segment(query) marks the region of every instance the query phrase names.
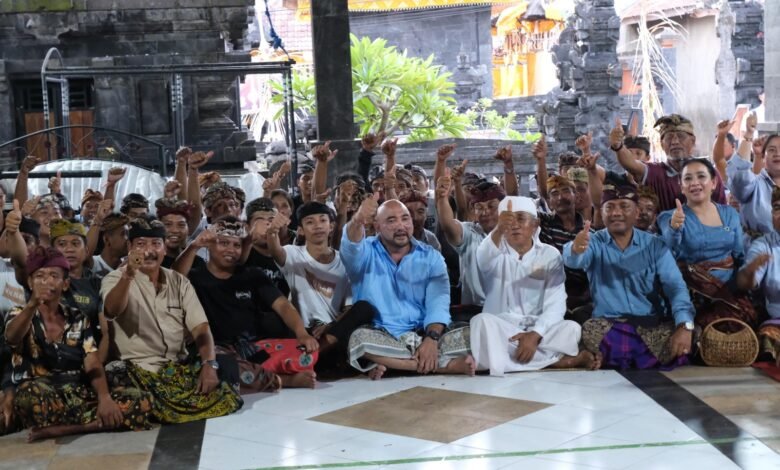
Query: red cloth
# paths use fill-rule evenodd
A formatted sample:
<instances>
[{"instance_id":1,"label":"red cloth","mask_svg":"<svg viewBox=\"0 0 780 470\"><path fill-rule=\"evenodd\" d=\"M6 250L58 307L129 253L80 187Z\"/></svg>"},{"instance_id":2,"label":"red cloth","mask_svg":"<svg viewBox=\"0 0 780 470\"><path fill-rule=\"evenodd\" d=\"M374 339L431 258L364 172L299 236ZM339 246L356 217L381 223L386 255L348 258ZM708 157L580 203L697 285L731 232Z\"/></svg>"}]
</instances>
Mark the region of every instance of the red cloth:
<instances>
[{"instance_id":1,"label":"red cloth","mask_svg":"<svg viewBox=\"0 0 780 470\"><path fill-rule=\"evenodd\" d=\"M308 370L313 370L318 358L319 351L308 353L302 350L298 349L299 344L296 339L266 339L255 342L255 344L268 353L270 358L263 362L262 366L264 370L282 375L289 375Z\"/></svg>"},{"instance_id":2,"label":"red cloth","mask_svg":"<svg viewBox=\"0 0 780 470\"><path fill-rule=\"evenodd\" d=\"M772 362L756 362L751 366L763 371L767 375L772 378L776 381L780 382L780 369Z\"/></svg>"},{"instance_id":3,"label":"red cloth","mask_svg":"<svg viewBox=\"0 0 780 470\"><path fill-rule=\"evenodd\" d=\"M665 163L655 162L647 163L647 174L644 184L652 188L658 197L660 205L658 213L676 208L675 198L680 199L682 203L686 200L682 194L680 184L680 175ZM725 193L724 184L719 174L716 174L717 187L713 193L711 199L715 202L721 204L727 204Z\"/></svg>"}]
</instances>

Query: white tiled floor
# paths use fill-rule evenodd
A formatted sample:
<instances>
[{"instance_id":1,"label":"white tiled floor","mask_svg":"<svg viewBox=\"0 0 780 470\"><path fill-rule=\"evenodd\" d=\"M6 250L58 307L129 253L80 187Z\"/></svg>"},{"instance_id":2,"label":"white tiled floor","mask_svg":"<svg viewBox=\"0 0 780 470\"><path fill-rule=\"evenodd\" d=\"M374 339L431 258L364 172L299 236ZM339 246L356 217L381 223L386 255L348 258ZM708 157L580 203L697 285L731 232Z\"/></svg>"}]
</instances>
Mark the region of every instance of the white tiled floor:
<instances>
[{"instance_id":1,"label":"white tiled floor","mask_svg":"<svg viewBox=\"0 0 780 470\"><path fill-rule=\"evenodd\" d=\"M730 469L739 467L700 437L615 371L563 372L515 374L504 378L486 377L471 378L446 376L391 378L375 382L362 378L324 384L317 390L286 390L276 395L260 394L248 397L243 410L235 415L207 421L200 463L202 469L235 469L333 464L354 464L351 468L423 469L427 470L544 469ZM553 406L448 444L310 421L311 417L416 386L423 386L549 403ZM749 440L734 444L742 468L768 469L780 467L780 456L748 435ZM479 458L436 461L436 457L475 456L488 454ZM680 445L639 447L657 442L676 443Z\"/></svg>"}]
</instances>

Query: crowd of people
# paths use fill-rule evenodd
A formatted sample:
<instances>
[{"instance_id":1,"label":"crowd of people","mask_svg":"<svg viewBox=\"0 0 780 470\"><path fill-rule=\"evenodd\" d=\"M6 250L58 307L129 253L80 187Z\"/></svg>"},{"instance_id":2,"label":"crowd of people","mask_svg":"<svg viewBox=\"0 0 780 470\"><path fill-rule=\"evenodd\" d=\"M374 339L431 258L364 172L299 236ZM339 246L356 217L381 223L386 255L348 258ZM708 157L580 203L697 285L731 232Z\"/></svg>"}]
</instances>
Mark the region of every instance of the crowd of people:
<instances>
[{"instance_id":1,"label":"crowd of people","mask_svg":"<svg viewBox=\"0 0 780 470\"><path fill-rule=\"evenodd\" d=\"M453 165L454 145L439 147L432 178L419 165L396 165L396 139L370 134L364 137L357 171L340 174L328 188L328 164L337 156L328 143L312 148L312 159L297 166L297 188L281 189L292 166L287 161L265 178L262 197L247 202L244 191L221 180L219 173L201 171L212 155L183 148L177 152L175 176L166 184L164 197L151 202L142 194L128 193L115 211L115 189L125 174L122 168L109 169L104 187L86 190L77 210L63 197L60 177L51 178L48 194L30 197L26 179L39 161L31 155L24 160L16 183L11 210L1 220L0 253L17 284L16 305L6 312L2 337L2 432L28 429L31 440L77 433L148 428L156 423L180 423L225 415L242 408L242 394L317 385L317 371L325 367L351 367L377 380L390 371L475 375L558 368L672 368L696 361L697 337L709 324L724 318L738 320L758 334L764 353L780 360L780 135L758 136L752 114L738 137L730 133L734 122L719 122L712 158L693 158L697 138L692 121L672 114L655 123L666 160L654 162L648 137L627 135L619 119L609 135L609 146L625 172L606 171L591 150L593 135L583 135L574 143L578 151L559 155L557 171L547 171L548 149L544 139L533 146L539 194L521 196L511 147L498 148L495 157L504 168L500 180L469 172L466 160Z\"/></svg>"}]
</instances>

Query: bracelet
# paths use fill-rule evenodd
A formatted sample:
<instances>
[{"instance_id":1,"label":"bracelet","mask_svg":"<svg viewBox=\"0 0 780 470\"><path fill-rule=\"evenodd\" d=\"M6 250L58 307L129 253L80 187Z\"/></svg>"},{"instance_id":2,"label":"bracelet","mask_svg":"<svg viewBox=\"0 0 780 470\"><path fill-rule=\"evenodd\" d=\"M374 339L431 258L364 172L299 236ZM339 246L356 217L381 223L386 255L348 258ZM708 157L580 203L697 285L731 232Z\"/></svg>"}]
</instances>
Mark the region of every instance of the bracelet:
<instances>
[{"instance_id":1,"label":"bracelet","mask_svg":"<svg viewBox=\"0 0 780 470\"><path fill-rule=\"evenodd\" d=\"M514 173L514 168L512 167L505 167L504 169L504 173L506 174L510 174Z\"/></svg>"},{"instance_id":2,"label":"bracelet","mask_svg":"<svg viewBox=\"0 0 780 470\"><path fill-rule=\"evenodd\" d=\"M617 147L610 146L610 149L616 152L620 151L624 146L625 145L621 142L619 146Z\"/></svg>"}]
</instances>

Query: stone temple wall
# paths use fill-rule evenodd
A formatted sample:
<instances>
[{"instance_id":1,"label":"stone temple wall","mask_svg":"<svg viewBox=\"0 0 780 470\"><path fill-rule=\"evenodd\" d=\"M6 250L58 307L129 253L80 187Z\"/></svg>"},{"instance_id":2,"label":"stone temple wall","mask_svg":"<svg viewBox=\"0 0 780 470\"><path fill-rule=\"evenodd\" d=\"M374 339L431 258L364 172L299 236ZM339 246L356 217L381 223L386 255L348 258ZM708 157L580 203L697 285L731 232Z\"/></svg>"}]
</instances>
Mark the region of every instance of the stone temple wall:
<instances>
[{"instance_id":1,"label":"stone temple wall","mask_svg":"<svg viewBox=\"0 0 780 470\"><path fill-rule=\"evenodd\" d=\"M178 0L167 2L148 0L3 0L0 4L0 143L25 133L18 116L20 103L15 102L14 84L22 80L39 80L42 61L49 47L58 47L67 66L111 67L115 64L142 67L153 64L192 64L214 62L250 61L246 41L247 24L253 20L254 0ZM239 161L254 157L253 143L247 141L247 134L240 131L240 111L237 101L237 77L221 76L184 76L184 141L191 146L214 149L217 154L216 162ZM169 102L169 77L145 76L95 77L93 91L94 124L145 136L168 146L173 146L173 126ZM146 163L144 150L139 150L138 161Z\"/></svg>"}]
</instances>

